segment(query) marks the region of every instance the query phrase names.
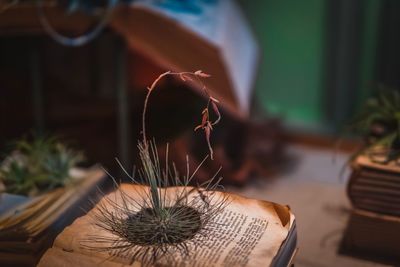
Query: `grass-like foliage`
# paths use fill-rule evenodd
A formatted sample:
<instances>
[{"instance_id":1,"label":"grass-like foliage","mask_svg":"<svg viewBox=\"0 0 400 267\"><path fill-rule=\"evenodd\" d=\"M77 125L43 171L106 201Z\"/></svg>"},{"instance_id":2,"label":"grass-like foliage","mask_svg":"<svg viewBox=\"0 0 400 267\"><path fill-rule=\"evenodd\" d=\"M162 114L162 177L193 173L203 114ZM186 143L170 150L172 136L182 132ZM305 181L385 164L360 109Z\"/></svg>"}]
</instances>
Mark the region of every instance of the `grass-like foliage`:
<instances>
[{"instance_id":1,"label":"grass-like foliage","mask_svg":"<svg viewBox=\"0 0 400 267\"><path fill-rule=\"evenodd\" d=\"M188 165L186 175L180 177L175 168L166 166L161 170L154 142L149 144L149 149L144 147L143 143L139 144L142 167L138 172L138 178L131 176L132 184L131 190L126 191L120 187L114 197L107 196L98 204L97 208L92 214L93 221L96 226L113 235L102 235L90 236L81 242L83 247L91 250L109 253L110 257L124 258L130 263L137 261L141 262L143 266L163 265L170 266L181 266L192 254L196 248L200 247L209 238L212 231L219 226L214 219L224 208L227 203L226 197L216 192L220 179L215 179L216 175L205 184L193 187L189 185L199 167L190 174ZM149 186L137 186L145 184Z\"/></svg>"},{"instance_id":2,"label":"grass-like foliage","mask_svg":"<svg viewBox=\"0 0 400 267\"><path fill-rule=\"evenodd\" d=\"M147 140L145 128L145 117L147 104L150 94L159 80L166 75L177 75L184 81L208 77L209 76L200 71L193 73L164 73L150 86L145 102L143 116L143 139L138 145L141 162L141 167L137 173L137 177L131 176L123 169L132 181L131 190L126 191L120 186L113 197L107 196L98 204L97 209L92 212L93 221L96 226L112 235L91 236L81 242L82 246L88 249L109 253L110 257L126 258L129 262L139 261L145 266L157 265L176 266L182 266L195 249L201 246L210 236L211 231L219 226L214 219L223 210L227 203L226 195L215 192L219 187L219 182L222 178L216 179L218 172L205 183L194 187L190 185L194 176L208 156L203 161L191 174L188 156L186 175L179 175L174 165L168 162L168 146L165 160L166 164L162 167L159 160L155 142ZM212 151L209 139L209 135L213 125L219 121L219 112L216 106L217 101L209 95L202 83L201 85L209 97L207 106L202 113L202 123L198 128L204 128L211 155ZM208 108L211 104L218 117L215 122L210 122Z\"/></svg>"},{"instance_id":3,"label":"grass-like foliage","mask_svg":"<svg viewBox=\"0 0 400 267\"><path fill-rule=\"evenodd\" d=\"M398 90L386 88L381 88L377 95L367 100L362 108L350 125L350 129L355 133L365 138L365 145L355 156L362 154L369 154L373 160L385 163L389 162L400 157L400 94Z\"/></svg>"},{"instance_id":4,"label":"grass-like foliage","mask_svg":"<svg viewBox=\"0 0 400 267\"><path fill-rule=\"evenodd\" d=\"M0 166L0 181L3 187L1 191L10 193L30 196L34 196L65 185L70 181L69 170L85 158L82 153L69 148L55 138L35 137L32 142L24 139L15 142L11 153L5 158Z\"/></svg>"}]
</instances>

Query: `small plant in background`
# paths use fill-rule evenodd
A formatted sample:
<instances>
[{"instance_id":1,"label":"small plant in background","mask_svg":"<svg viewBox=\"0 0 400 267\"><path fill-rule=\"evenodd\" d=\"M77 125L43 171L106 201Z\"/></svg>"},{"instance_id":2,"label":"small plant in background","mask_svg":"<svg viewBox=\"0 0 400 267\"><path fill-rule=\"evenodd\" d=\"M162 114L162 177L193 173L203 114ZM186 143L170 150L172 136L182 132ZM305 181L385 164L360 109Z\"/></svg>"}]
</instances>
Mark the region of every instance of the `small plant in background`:
<instances>
[{"instance_id":1,"label":"small plant in background","mask_svg":"<svg viewBox=\"0 0 400 267\"><path fill-rule=\"evenodd\" d=\"M356 134L357 134L365 138L365 145L355 156L362 154L368 154L373 161L383 163L387 163L400 157L400 92L397 90L389 88L380 88L380 90L376 96L368 99L360 111L350 125L350 130Z\"/></svg>"},{"instance_id":2,"label":"small plant in background","mask_svg":"<svg viewBox=\"0 0 400 267\"><path fill-rule=\"evenodd\" d=\"M106 252L113 256L127 259L131 262L140 261L143 266L163 265L172 266L181 265L188 256L206 240L210 237L210 230L219 226L213 220L222 211L227 203L226 197L215 192L219 187L220 179L215 179L219 171L207 182L194 188L188 185L208 156L204 159L190 175L189 160L186 156L187 167L185 175L179 175L174 165L170 165L168 161L168 145L164 169L160 165L155 141L148 141L146 134L145 116L149 98L159 80L168 75L178 76L183 81L195 81L199 83L208 98L207 106L202 110L202 122L196 129L204 129L209 151L212 158L212 150L210 142L210 133L213 127L221 119L217 106L218 101L210 95L200 78L210 77L201 71L179 73L167 72L159 76L148 89L144 104L142 138L138 145L141 162L141 167L138 172L139 179L125 172L132 180L134 194L126 192L119 186L116 199L106 197L92 215L94 224L98 227L112 234L104 236L97 235L89 237L82 241L82 246L92 250ZM210 120L210 106L218 117L214 122Z\"/></svg>"},{"instance_id":3,"label":"small plant in background","mask_svg":"<svg viewBox=\"0 0 400 267\"><path fill-rule=\"evenodd\" d=\"M84 157L82 153L69 148L58 140L54 138L48 138L41 137L34 138L31 142L25 139L15 142L12 151L3 161L0 166L0 181L3 187L1 191L9 193L30 196L35 196L53 189L59 187L67 185L70 181L70 170L78 164L83 161Z\"/></svg>"}]
</instances>

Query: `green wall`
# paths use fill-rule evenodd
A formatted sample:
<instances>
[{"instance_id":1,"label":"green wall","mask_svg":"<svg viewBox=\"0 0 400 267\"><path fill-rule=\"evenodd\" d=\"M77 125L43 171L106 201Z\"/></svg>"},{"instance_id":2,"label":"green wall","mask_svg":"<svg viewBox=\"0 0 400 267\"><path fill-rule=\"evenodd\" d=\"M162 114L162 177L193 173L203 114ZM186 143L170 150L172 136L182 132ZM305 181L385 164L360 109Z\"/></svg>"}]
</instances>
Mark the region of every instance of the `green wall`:
<instances>
[{"instance_id":1,"label":"green wall","mask_svg":"<svg viewBox=\"0 0 400 267\"><path fill-rule=\"evenodd\" d=\"M241 4L252 26L260 45L262 56L260 70L256 86L256 93L263 107L270 113L282 115L288 123L311 125L317 124L322 121L321 110L323 66L323 52L324 8L325 1L317 0L305 0L299 1L283 0L247 1L241 0Z\"/></svg>"},{"instance_id":2,"label":"green wall","mask_svg":"<svg viewBox=\"0 0 400 267\"><path fill-rule=\"evenodd\" d=\"M364 19L364 26L362 44L362 51L360 72L359 83L359 96L357 104L357 107L360 107L367 97L371 95L372 91L370 84L372 82L376 82L374 73L375 71L375 65L376 61L375 54L377 47L379 16L380 11L382 3L382 0L365 0Z\"/></svg>"},{"instance_id":3,"label":"green wall","mask_svg":"<svg viewBox=\"0 0 400 267\"><path fill-rule=\"evenodd\" d=\"M239 0L260 45L262 56L256 87L257 100L261 102L261 106L270 114L274 114L282 116L288 124L308 128L329 128L329 121L325 121L324 96L325 57L326 17L327 12L326 8L327 0L303 0L299 1L287 0L265 0L253 1ZM374 70L377 29L379 10L379 0L365 0L364 7L364 29L362 35L361 60L359 79L358 97L357 106L370 94L370 89L365 85L374 78L372 74Z\"/></svg>"}]
</instances>

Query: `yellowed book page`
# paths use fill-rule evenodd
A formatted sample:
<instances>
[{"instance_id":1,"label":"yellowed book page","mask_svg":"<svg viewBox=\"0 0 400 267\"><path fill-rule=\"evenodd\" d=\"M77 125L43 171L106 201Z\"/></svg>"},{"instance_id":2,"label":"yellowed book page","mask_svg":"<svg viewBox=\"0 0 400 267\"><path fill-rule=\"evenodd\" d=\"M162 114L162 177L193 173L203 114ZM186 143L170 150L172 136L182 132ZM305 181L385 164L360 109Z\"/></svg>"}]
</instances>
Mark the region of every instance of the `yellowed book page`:
<instances>
[{"instance_id":1,"label":"yellowed book page","mask_svg":"<svg viewBox=\"0 0 400 267\"><path fill-rule=\"evenodd\" d=\"M188 248L192 253L187 261L185 261L185 266L201 267L216 266L269 266L287 236L295 218L288 208L274 203L250 199L231 194L216 192L222 197L227 197L228 204L222 213L217 216L215 220L220 226L213 228L212 232L208 233L210 238L196 248ZM124 264L128 264L130 260L125 258L117 257L112 257L106 252L93 251L82 246L85 239L90 236L112 237L112 234L96 226L91 215L98 209L98 205L86 215L77 219L71 226L66 228L56 239L54 245L67 251L81 254ZM123 184L120 188L132 198L140 201L140 194L146 193L147 187ZM121 203L120 193L118 190L101 199L103 205L107 205L106 197L117 203ZM174 195L179 188L167 188L167 195Z\"/></svg>"},{"instance_id":2,"label":"yellowed book page","mask_svg":"<svg viewBox=\"0 0 400 267\"><path fill-rule=\"evenodd\" d=\"M62 249L56 247L54 248L50 248L46 253L41 259L37 266L40 267L75 267L73 266L88 267L98 266L105 267L121 267L125 265L118 263L104 260L100 258L93 257L81 254L68 252L62 250ZM140 267L139 262L134 265L130 265L136 267Z\"/></svg>"}]
</instances>

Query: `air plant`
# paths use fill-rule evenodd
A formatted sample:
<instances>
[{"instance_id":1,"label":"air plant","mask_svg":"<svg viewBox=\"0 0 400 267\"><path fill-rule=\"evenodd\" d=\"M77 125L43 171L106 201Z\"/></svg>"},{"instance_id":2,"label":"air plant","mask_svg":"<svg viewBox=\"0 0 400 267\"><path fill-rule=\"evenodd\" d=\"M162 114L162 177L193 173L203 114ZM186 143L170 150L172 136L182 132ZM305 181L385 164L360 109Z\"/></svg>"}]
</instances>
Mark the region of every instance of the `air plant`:
<instances>
[{"instance_id":1,"label":"air plant","mask_svg":"<svg viewBox=\"0 0 400 267\"><path fill-rule=\"evenodd\" d=\"M356 134L365 138L365 144L363 148L357 152L354 156L355 157L361 154L368 154L373 161L381 163L387 163L400 157L400 93L396 90L382 87L377 96L368 99L353 121L350 126L350 130Z\"/></svg>"},{"instance_id":2,"label":"air plant","mask_svg":"<svg viewBox=\"0 0 400 267\"><path fill-rule=\"evenodd\" d=\"M69 148L56 139L51 137L47 138L41 137L36 137L32 142L22 139L15 142L12 152L4 159L0 166L0 181L3 187L1 191L14 194L33 196L49 191L55 188L67 185L71 181L70 170L84 159L83 153Z\"/></svg>"},{"instance_id":3,"label":"air plant","mask_svg":"<svg viewBox=\"0 0 400 267\"><path fill-rule=\"evenodd\" d=\"M112 257L124 258L130 262L139 261L145 266L158 265L166 265L171 266L180 265L191 256L195 249L203 244L206 239L210 238L210 231L219 226L214 219L225 207L227 200L225 196L216 192L219 187L219 183L222 178L216 179L219 171L206 183L193 187L189 185L198 170L208 157L208 155L191 174L188 157L186 157L187 167L185 175L180 176L174 165L168 162L168 145L164 169L160 165L155 141L148 141L146 134L145 116L149 98L158 83L164 76L171 75L178 76L184 81L196 81L201 85L203 90L208 97L208 102L202 113L202 122L196 129L204 129L211 157L212 157L212 150L210 142L210 133L213 127L220 120L220 115L217 105L218 101L210 95L200 78L210 77L201 71L179 73L167 72L159 76L148 89L147 95L145 99L142 120L142 139L138 144L141 167L137 173L139 178L135 178L135 171L132 176L128 174L121 164L117 161L126 174L132 179L131 192L124 191L123 186L119 186L114 198L106 197L98 204L98 208L91 213L94 225L111 234L104 236L90 236L80 242L84 248L95 251L106 252ZM209 109L210 105L218 118L211 123ZM116 184L115 179L111 176Z\"/></svg>"}]
</instances>

